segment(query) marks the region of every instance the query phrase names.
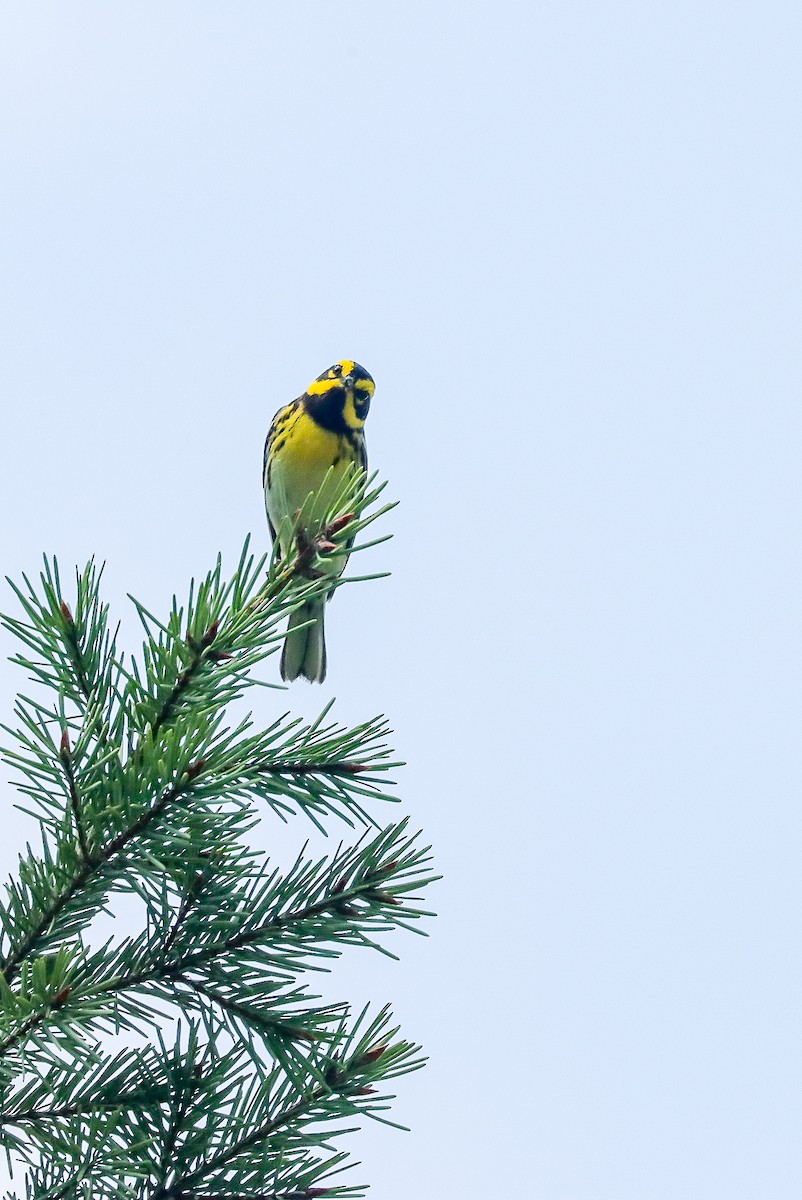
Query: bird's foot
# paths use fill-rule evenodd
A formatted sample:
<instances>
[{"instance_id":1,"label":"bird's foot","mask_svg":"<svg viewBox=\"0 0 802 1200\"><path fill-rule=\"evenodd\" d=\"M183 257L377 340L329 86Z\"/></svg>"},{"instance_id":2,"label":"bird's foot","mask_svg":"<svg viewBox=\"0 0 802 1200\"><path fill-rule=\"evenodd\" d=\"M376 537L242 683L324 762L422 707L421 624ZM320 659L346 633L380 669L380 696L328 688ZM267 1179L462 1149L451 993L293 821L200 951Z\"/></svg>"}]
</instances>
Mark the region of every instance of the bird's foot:
<instances>
[{"instance_id":1,"label":"bird's foot","mask_svg":"<svg viewBox=\"0 0 802 1200\"><path fill-rule=\"evenodd\" d=\"M313 579L320 578L323 573L312 566L318 551L319 538L311 539L304 529L300 528L296 531L296 544L298 556L297 563L297 571L308 578Z\"/></svg>"},{"instance_id":2,"label":"bird's foot","mask_svg":"<svg viewBox=\"0 0 802 1200\"><path fill-rule=\"evenodd\" d=\"M323 573L315 569L312 564L317 555L336 551L339 547L332 539L356 517L354 513L350 512L340 516L328 525L316 536L311 538L304 528L298 528L296 532L296 544L298 552L298 571L312 578L319 578Z\"/></svg>"},{"instance_id":3,"label":"bird's foot","mask_svg":"<svg viewBox=\"0 0 802 1200\"><path fill-rule=\"evenodd\" d=\"M335 535L343 530L351 521L355 519L356 513L350 512L341 515L328 525L324 529L318 538L316 543L320 551L330 552L338 549L337 545L331 540Z\"/></svg>"}]
</instances>

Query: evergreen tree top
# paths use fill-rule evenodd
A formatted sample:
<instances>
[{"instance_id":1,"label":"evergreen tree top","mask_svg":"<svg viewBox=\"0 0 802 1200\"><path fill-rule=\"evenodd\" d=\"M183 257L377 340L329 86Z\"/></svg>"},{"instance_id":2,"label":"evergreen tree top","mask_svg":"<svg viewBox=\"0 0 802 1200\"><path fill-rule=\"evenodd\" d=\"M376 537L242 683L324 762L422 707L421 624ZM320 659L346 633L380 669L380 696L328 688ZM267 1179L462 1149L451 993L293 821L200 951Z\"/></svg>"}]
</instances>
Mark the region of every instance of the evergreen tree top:
<instances>
[{"instance_id":1,"label":"evergreen tree top","mask_svg":"<svg viewBox=\"0 0 802 1200\"><path fill-rule=\"evenodd\" d=\"M0 910L0 1074L2 1142L31 1200L79 1197L181 1200L297 1200L305 1196L363 1196L364 1189L339 1180L348 1156L337 1140L364 1116L387 1122L388 1082L423 1065L420 1048L400 1037L387 1007L353 1015L348 1004L321 1004L305 980L352 945L391 953L384 941L395 929L421 931L420 889L433 880L429 850L402 820L383 824L394 762L382 716L347 729L330 718L330 706L309 726L285 713L259 731L248 717L229 723L229 707L259 681L253 670L281 644L280 625L288 613L337 585L315 566L388 510L376 504L381 490L355 472L326 511L317 513L321 537L298 543L295 555L280 561L254 558L246 542L236 570L225 579L220 561L163 622L134 600L146 636L138 658L125 658L100 593L102 571L92 563L76 576L74 596L65 596L57 561L47 559L36 583L12 584L23 613L2 619L22 647L14 657L36 687L18 698L4 756L40 833L39 844L23 853ZM275 865L249 845L248 833L266 808L282 819L301 813L325 833L337 822L355 832L334 851L317 858L304 847L289 868ZM140 932L99 942L96 919L123 893L139 898L145 918Z\"/></svg>"}]
</instances>

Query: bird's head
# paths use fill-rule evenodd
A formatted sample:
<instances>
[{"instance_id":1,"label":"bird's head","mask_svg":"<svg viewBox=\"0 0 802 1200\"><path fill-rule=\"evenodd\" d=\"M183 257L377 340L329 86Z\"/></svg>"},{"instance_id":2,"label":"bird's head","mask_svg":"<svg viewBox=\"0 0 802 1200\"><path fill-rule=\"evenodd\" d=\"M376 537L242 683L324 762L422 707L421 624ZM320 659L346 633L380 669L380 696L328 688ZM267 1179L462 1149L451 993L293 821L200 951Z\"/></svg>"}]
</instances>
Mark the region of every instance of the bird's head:
<instances>
[{"instance_id":1,"label":"bird's head","mask_svg":"<svg viewBox=\"0 0 802 1200\"><path fill-rule=\"evenodd\" d=\"M374 380L364 367L352 360L341 360L319 376L307 389L304 399L311 413L325 427L338 432L361 429L366 420L375 388Z\"/></svg>"}]
</instances>

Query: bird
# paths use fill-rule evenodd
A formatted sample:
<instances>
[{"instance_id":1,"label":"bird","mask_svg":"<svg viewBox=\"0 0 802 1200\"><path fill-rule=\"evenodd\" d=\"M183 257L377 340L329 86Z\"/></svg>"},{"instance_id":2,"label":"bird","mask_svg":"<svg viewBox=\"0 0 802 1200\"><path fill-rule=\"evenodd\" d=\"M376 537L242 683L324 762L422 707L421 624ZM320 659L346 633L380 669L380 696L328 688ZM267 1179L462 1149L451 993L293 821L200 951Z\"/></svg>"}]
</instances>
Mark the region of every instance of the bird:
<instances>
[{"instance_id":1,"label":"bird","mask_svg":"<svg viewBox=\"0 0 802 1200\"><path fill-rule=\"evenodd\" d=\"M264 450L263 479L268 525L279 559L289 556L298 538L308 531L298 529L297 517L310 493L318 493L326 479L325 496L321 495L316 507L325 509L327 495L333 500L346 472L356 467L367 473L367 454L364 427L376 386L370 373L356 361L345 359L334 364L315 379L299 397L276 412L268 432ZM289 682L299 678L320 683L325 679L327 662L324 627L326 597L319 597L305 603L290 614L280 665L282 679ZM327 559L327 572L339 578L345 568L350 541L345 552Z\"/></svg>"}]
</instances>

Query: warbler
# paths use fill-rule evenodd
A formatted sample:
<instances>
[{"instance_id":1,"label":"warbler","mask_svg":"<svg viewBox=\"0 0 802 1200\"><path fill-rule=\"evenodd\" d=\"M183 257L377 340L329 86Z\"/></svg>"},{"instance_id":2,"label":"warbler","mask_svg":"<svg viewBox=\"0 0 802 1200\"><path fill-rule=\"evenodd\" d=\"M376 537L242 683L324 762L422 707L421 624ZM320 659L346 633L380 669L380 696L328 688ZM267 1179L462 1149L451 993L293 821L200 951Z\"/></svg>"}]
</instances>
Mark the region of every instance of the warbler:
<instances>
[{"instance_id":1,"label":"warbler","mask_svg":"<svg viewBox=\"0 0 802 1200\"><path fill-rule=\"evenodd\" d=\"M333 500L346 472L353 463L367 471L367 455L364 426L375 389L373 377L354 360L341 360L317 377L300 397L276 412L268 433L264 453L263 478L268 525L281 558L289 555L298 536L297 517L310 493L317 493L327 479L325 493ZM281 675L286 682L302 677L312 682L322 682L326 674L326 651L324 631L325 598L318 598L298 608L290 616L281 659ZM348 556L347 552L327 558L325 570L338 577L344 571ZM318 507L326 505L326 496L321 495Z\"/></svg>"}]
</instances>

